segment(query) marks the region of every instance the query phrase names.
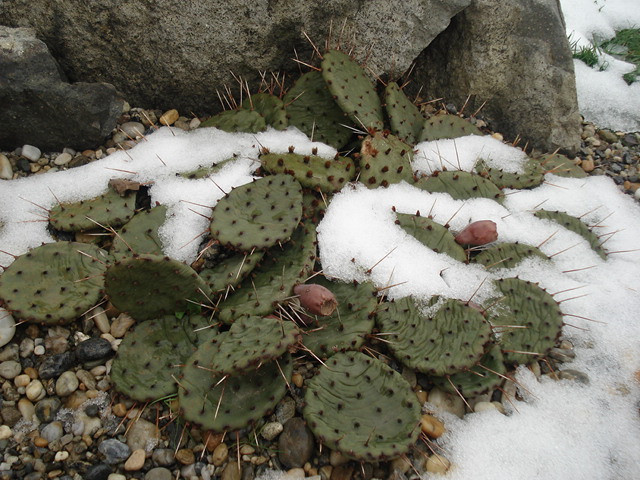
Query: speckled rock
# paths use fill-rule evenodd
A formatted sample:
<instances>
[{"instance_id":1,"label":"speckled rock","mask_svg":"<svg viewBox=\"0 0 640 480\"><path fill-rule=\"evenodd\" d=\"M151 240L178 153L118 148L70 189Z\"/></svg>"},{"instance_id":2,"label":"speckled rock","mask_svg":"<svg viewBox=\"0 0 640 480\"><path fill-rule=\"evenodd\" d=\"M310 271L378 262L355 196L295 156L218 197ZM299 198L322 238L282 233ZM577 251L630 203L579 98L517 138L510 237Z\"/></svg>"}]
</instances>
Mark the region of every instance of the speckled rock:
<instances>
[{"instance_id":1,"label":"speckled rock","mask_svg":"<svg viewBox=\"0 0 640 480\"><path fill-rule=\"evenodd\" d=\"M295 417L285 422L283 430L278 439L278 458L283 465L288 468L302 467L306 463L313 453L315 443L314 438L303 419L299 417Z\"/></svg>"}]
</instances>

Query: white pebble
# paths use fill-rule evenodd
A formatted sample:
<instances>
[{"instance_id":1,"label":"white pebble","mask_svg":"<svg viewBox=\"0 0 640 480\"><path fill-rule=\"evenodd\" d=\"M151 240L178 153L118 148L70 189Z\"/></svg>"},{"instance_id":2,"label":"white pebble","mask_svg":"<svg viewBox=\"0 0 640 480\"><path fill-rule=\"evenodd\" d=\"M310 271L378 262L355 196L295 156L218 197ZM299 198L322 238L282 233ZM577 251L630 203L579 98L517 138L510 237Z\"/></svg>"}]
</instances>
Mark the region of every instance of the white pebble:
<instances>
[{"instance_id":1,"label":"white pebble","mask_svg":"<svg viewBox=\"0 0 640 480\"><path fill-rule=\"evenodd\" d=\"M46 396L46 392L43 385L40 381L36 379L31 381L27 386L25 390L26 395L29 400L33 402L37 402Z\"/></svg>"},{"instance_id":2,"label":"white pebble","mask_svg":"<svg viewBox=\"0 0 640 480\"><path fill-rule=\"evenodd\" d=\"M38 356L44 355L45 351L45 347L43 345L39 345L34 348L34 354Z\"/></svg>"},{"instance_id":3,"label":"white pebble","mask_svg":"<svg viewBox=\"0 0 640 480\"><path fill-rule=\"evenodd\" d=\"M41 151L37 147L30 145L25 144L22 148L21 155L29 160L33 162L37 161L40 157L41 155Z\"/></svg>"},{"instance_id":4,"label":"white pebble","mask_svg":"<svg viewBox=\"0 0 640 480\"><path fill-rule=\"evenodd\" d=\"M63 451L58 451L55 455L54 459L56 462L60 462L66 460L69 456L69 452L62 450Z\"/></svg>"},{"instance_id":5,"label":"white pebble","mask_svg":"<svg viewBox=\"0 0 640 480\"><path fill-rule=\"evenodd\" d=\"M76 391L79 385L79 381L76 375L73 371L66 371L60 375L56 382L55 387L56 394L61 397L67 396Z\"/></svg>"},{"instance_id":6,"label":"white pebble","mask_svg":"<svg viewBox=\"0 0 640 480\"><path fill-rule=\"evenodd\" d=\"M25 387L31 382L31 378L26 374L20 374L14 378L14 382L15 386L19 388L21 387Z\"/></svg>"},{"instance_id":7,"label":"white pebble","mask_svg":"<svg viewBox=\"0 0 640 480\"><path fill-rule=\"evenodd\" d=\"M10 427L6 425L0 425L0 440L10 439L13 434L13 433Z\"/></svg>"},{"instance_id":8,"label":"white pebble","mask_svg":"<svg viewBox=\"0 0 640 480\"><path fill-rule=\"evenodd\" d=\"M13 172L11 164L7 157L4 155L0 155L0 179L11 180L13 176Z\"/></svg>"},{"instance_id":9,"label":"white pebble","mask_svg":"<svg viewBox=\"0 0 640 480\"><path fill-rule=\"evenodd\" d=\"M15 321L8 311L0 307L0 347L4 346L10 342L15 334L16 329L15 326Z\"/></svg>"},{"instance_id":10,"label":"white pebble","mask_svg":"<svg viewBox=\"0 0 640 480\"><path fill-rule=\"evenodd\" d=\"M53 163L56 165L61 166L68 164L72 159L73 158L71 154L67 153L62 153L56 157Z\"/></svg>"}]
</instances>

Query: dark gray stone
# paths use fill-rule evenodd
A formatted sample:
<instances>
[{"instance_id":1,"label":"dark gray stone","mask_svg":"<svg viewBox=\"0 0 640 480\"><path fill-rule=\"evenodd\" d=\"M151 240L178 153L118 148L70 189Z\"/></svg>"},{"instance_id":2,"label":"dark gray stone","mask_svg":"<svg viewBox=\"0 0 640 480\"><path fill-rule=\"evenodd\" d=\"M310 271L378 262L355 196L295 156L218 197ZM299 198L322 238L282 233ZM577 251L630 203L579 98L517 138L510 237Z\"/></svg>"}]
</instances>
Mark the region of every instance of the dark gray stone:
<instances>
[{"instance_id":1,"label":"dark gray stone","mask_svg":"<svg viewBox=\"0 0 640 480\"><path fill-rule=\"evenodd\" d=\"M470 95L465 111L471 114L485 102L482 112L492 128L512 140L520 134L522 142L549 152L559 148L572 153L580 147L581 120L578 109L573 61L565 31L564 20L558 0L473 0L470 6L452 19L450 26L433 41L418 57L411 79L411 88L423 87L422 96L427 99L443 97L462 106Z\"/></svg>"},{"instance_id":2,"label":"dark gray stone","mask_svg":"<svg viewBox=\"0 0 640 480\"><path fill-rule=\"evenodd\" d=\"M131 450L128 445L116 439L111 438L105 440L99 445L98 450L101 454L105 456L105 462L108 464L116 464L124 461L131 455Z\"/></svg>"},{"instance_id":3,"label":"dark gray stone","mask_svg":"<svg viewBox=\"0 0 640 480\"><path fill-rule=\"evenodd\" d=\"M22 416L18 409L12 406L4 407L0 410L0 418L2 419L2 423L9 426L9 427L13 427L22 417Z\"/></svg>"},{"instance_id":4,"label":"dark gray stone","mask_svg":"<svg viewBox=\"0 0 640 480\"><path fill-rule=\"evenodd\" d=\"M87 362L106 359L107 358L114 354L114 352L109 341L103 338L95 337L86 340L78 344L75 351L76 356L79 362Z\"/></svg>"},{"instance_id":5,"label":"dark gray stone","mask_svg":"<svg viewBox=\"0 0 640 480\"><path fill-rule=\"evenodd\" d=\"M284 428L278 439L278 458L283 465L288 468L298 468L303 466L310 458L314 450L314 438L303 419L299 417L293 417L284 424Z\"/></svg>"},{"instance_id":6,"label":"dark gray stone","mask_svg":"<svg viewBox=\"0 0 640 480\"><path fill-rule=\"evenodd\" d=\"M99 463L89 467L84 475L84 480L107 480L108 476L113 472L111 467L103 463Z\"/></svg>"},{"instance_id":7,"label":"dark gray stone","mask_svg":"<svg viewBox=\"0 0 640 480\"><path fill-rule=\"evenodd\" d=\"M170 0L143 2L136 0L94 0L90 2L78 2L74 0L4 0L0 16L0 24L35 28L39 38L45 41L70 79L111 83L124 93L132 105L178 108L183 113L206 111L219 107L216 91L224 84L238 86L230 72L244 76L252 86L260 83L259 71L287 71L298 76L298 65L291 60L296 50L301 61L310 60L313 50L303 31L322 49L331 29L331 44L335 45L341 36L343 46L356 39L356 56L363 59L368 53L368 64L376 74L392 71L401 72L407 69L413 60L448 23L451 18L472 0L391 0L383 1L321 0L313 2L299 2L279 0L244 0L177 2Z\"/></svg>"},{"instance_id":8,"label":"dark gray stone","mask_svg":"<svg viewBox=\"0 0 640 480\"><path fill-rule=\"evenodd\" d=\"M65 147L80 149L94 147L104 140L115 126L117 118L122 112L123 102L112 85L104 83L80 83L70 84L65 81L57 64L44 43L36 38L34 31L24 28L16 29L0 26L0 107L3 112L3 127L0 131L0 147L10 149L26 144L34 145L43 150L61 150Z\"/></svg>"},{"instance_id":9,"label":"dark gray stone","mask_svg":"<svg viewBox=\"0 0 640 480\"><path fill-rule=\"evenodd\" d=\"M47 380L45 379L56 378L64 372L76 365L76 358L72 351L59 354L56 354L46 357L42 362L38 370L40 379Z\"/></svg>"}]
</instances>

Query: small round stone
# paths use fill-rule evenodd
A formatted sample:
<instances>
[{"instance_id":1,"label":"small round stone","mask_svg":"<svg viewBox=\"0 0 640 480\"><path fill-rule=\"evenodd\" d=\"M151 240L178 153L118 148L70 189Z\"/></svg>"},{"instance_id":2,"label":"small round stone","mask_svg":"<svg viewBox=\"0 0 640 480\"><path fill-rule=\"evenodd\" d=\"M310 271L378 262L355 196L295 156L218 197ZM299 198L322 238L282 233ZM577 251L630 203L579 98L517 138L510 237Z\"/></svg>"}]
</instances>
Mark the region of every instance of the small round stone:
<instances>
[{"instance_id":1,"label":"small round stone","mask_svg":"<svg viewBox=\"0 0 640 480\"><path fill-rule=\"evenodd\" d=\"M92 361L103 360L109 357L114 353L112 349L109 341L103 338L93 337L80 343L76 348L76 356L79 362L88 362Z\"/></svg>"},{"instance_id":2,"label":"small round stone","mask_svg":"<svg viewBox=\"0 0 640 480\"><path fill-rule=\"evenodd\" d=\"M146 456L144 449L136 449L132 453L126 461L124 465L124 471L137 471L141 469L144 465L145 460Z\"/></svg>"},{"instance_id":3,"label":"small round stone","mask_svg":"<svg viewBox=\"0 0 640 480\"><path fill-rule=\"evenodd\" d=\"M431 438L436 439L440 437L446 430L444 425L441 421L436 418L432 416L427 414L423 414L420 421L421 427L422 432Z\"/></svg>"},{"instance_id":4,"label":"small round stone","mask_svg":"<svg viewBox=\"0 0 640 480\"><path fill-rule=\"evenodd\" d=\"M270 441L276 438L283 430L283 425L278 422L270 422L265 424L261 432L261 435L265 440Z\"/></svg>"},{"instance_id":5,"label":"small round stone","mask_svg":"<svg viewBox=\"0 0 640 480\"><path fill-rule=\"evenodd\" d=\"M131 449L124 443L116 439L110 438L103 441L98 447L98 451L105 456L105 462L109 464L116 464L126 460L131 455Z\"/></svg>"},{"instance_id":6,"label":"small round stone","mask_svg":"<svg viewBox=\"0 0 640 480\"><path fill-rule=\"evenodd\" d=\"M22 370L21 364L19 362L10 360L0 363L0 376L6 379L11 380L18 376Z\"/></svg>"},{"instance_id":7,"label":"small round stone","mask_svg":"<svg viewBox=\"0 0 640 480\"><path fill-rule=\"evenodd\" d=\"M34 402L38 401L42 399L46 396L46 392L43 385L40 380L32 380L29 384L25 389L25 393L28 399Z\"/></svg>"},{"instance_id":8,"label":"small round stone","mask_svg":"<svg viewBox=\"0 0 640 480\"><path fill-rule=\"evenodd\" d=\"M426 464L426 468L427 472L432 473L436 473L443 474L447 472L451 466L451 464L449 460L442 456L437 454L433 454L435 455L430 456Z\"/></svg>"},{"instance_id":9,"label":"small round stone","mask_svg":"<svg viewBox=\"0 0 640 480\"><path fill-rule=\"evenodd\" d=\"M152 455L152 459L154 463L160 466L169 466L175 463L174 455L174 451L172 449L162 448L158 448L153 451Z\"/></svg>"},{"instance_id":10,"label":"small round stone","mask_svg":"<svg viewBox=\"0 0 640 480\"><path fill-rule=\"evenodd\" d=\"M62 166L66 165L72 160L73 156L71 154L64 152L66 153L62 153L55 158L53 162L54 164L58 166Z\"/></svg>"},{"instance_id":11,"label":"small round stone","mask_svg":"<svg viewBox=\"0 0 640 480\"><path fill-rule=\"evenodd\" d=\"M0 307L0 347L3 347L11 341L15 334L16 329L15 326L15 321L10 313L4 309ZM0 179L2 173L0 164ZM4 155L0 155L0 158L5 156Z\"/></svg>"},{"instance_id":12,"label":"small round stone","mask_svg":"<svg viewBox=\"0 0 640 480\"><path fill-rule=\"evenodd\" d=\"M47 440L48 443L51 443L60 439L64 433L62 423L58 421L55 421L50 423L43 427L40 433L40 436Z\"/></svg>"},{"instance_id":13,"label":"small round stone","mask_svg":"<svg viewBox=\"0 0 640 480\"><path fill-rule=\"evenodd\" d=\"M30 161L35 162L39 159L41 155L41 151L37 147L30 145L26 144L22 146L21 155L26 158Z\"/></svg>"},{"instance_id":14,"label":"small round stone","mask_svg":"<svg viewBox=\"0 0 640 480\"><path fill-rule=\"evenodd\" d=\"M0 440L4 440L8 439L12 437L13 433L11 429L8 425L0 425Z\"/></svg>"},{"instance_id":15,"label":"small round stone","mask_svg":"<svg viewBox=\"0 0 640 480\"><path fill-rule=\"evenodd\" d=\"M180 449L176 452L175 457L177 461L184 465L189 465L195 463L195 455L191 449Z\"/></svg>"},{"instance_id":16,"label":"small round stone","mask_svg":"<svg viewBox=\"0 0 640 480\"><path fill-rule=\"evenodd\" d=\"M64 450L56 452L54 459L54 461L59 462L65 461L69 456L69 452L68 452Z\"/></svg>"},{"instance_id":17,"label":"small round stone","mask_svg":"<svg viewBox=\"0 0 640 480\"><path fill-rule=\"evenodd\" d=\"M79 381L76 375L73 371L65 371L57 380L55 386L55 390L57 395L61 397L65 397L77 390L79 385Z\"/></svg>"},{"instance_id":18,"label":"small round stone","mask_svg":"<svg viewBox=\"0 0 640 480\"><path fill-rule=\"evenodd\" d=\"M145 475L144 480L172 480L173 477L171 471L166 468L162 467L156 467L149 470Z\"/></svg>"},{"instance_id":19,"label":"small round stone","mask_svg":"<svg viewBox=\"0 0 640 480\"><path fill-rule=\"evenodd\" d=\"M19 374L21 375L17 375L14 379L14 385L19 388L21 387L25 387L30 383L31 379L27 374Z\"/></svg>"},{"instance_id":20,"label":"small round stone","mask_svg":"<svg viewBox=\"0 0 640 480\"><path fill-rule=\"evenodd\" d=\"M57 414L61 407L61 403L59 399L55 397L46 397L38 402L35 406L35 413L37 417L41 422L46 423L52 422Z\"/></svg>"},{"instance_id":21,"label":"small round stone","mask_svg":"<svg viewBox=\"0 0 640 480\"><path fill-rule=\"evenodd\" d=\"M224 464L228 457L228 446L224 443L222 443L216 447L212 455L212 463L216 466L220 466Z\"/></svg>"}]
</instances>

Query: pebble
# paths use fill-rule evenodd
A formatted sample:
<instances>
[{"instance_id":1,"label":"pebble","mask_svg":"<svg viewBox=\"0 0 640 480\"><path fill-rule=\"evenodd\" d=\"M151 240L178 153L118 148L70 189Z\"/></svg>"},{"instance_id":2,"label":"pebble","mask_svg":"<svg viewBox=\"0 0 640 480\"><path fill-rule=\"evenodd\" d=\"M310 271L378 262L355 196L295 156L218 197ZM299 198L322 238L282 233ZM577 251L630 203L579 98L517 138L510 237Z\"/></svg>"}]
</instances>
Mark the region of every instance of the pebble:
<instances>
[{"instance_id":1,"label":"pebble","mask_svg":"<svg viewBox=\"0 0 640 480\"><path fill-rule=\"evenodd\" d=\"M146 452L142 449L134 450L126 461L124 465L124 471L136 471L140 470L143 466L146 458Z\"/></svg>"},{"instance_id":2,"label":"pebble","mask_svg":"<svg viewBox=\"0 0 640 480\"><path fill-rule=\"evenodd\" d=\"M42 345L36 345L33 351L34 354L38 356L40 356L44 355L45 351L45 347Z\"/></svg>"},{"instance_id":3,"label":"pebble","mask_svg":"<svg viewBox=\"0 0 640 480\"><path fill-rule=\"evenodd\" d=\"M175 455L176 460L180 463L184 465L190 465L195 463L195 455L191 449L179 449Z\"/></svg>"},{"instance_id":4,"label":"pebble","mask_svg":"<svg viewBox=\"0 0 640 480\"><path fill-rule=\"evenodd\" d=\"M61 153L60 155L56 156L56 157L53 162L54 164L58 166L62 166L66 165L72 160L73 156L69 153Z\"/></svg>"},{"instance_id":5,"label":"pebble","mask_svg":"<svg viewBox=\"0 0 640 480\"><path fill-rule=\"evenodd\" d=\"M46 397L38 402L35 406L35 413L37 418L43 423L47 423L52 422L61 407L61 402L58 398L54 397Z\"/></svg>"},{"instance_id":6,"label":"pebble","mask_svg":"<svg viewBox=\"0 0 640 480\"><path fill-rule=\"evenodd\" d=\"M48 336L45 340L45 347L48 352L51 353L57 354L66 352L69 348L69 343L67 339L61 336L56 336L52 337Z\"/></svg>"},{"instance_id":7,"label":"pebble","mask_svg":"<svg viewBox=\"0 0 640 480\"><path fill-rule=\"evenodd\" d=\"M11 380L18 376L22 370L21 364L19 362L10 360L0 363L0 376L8 380Z\"/></svg>"},{"instance_id":8,"label":"pebble","mask_svg":"<svg viewBox=\"0 0 640 480\"><path fill-rule=\"evenodd\" d=\"M438 409L451 413L461 418L464 416L465 410L465 405L463 401L459 396L451 394L437 388L433 388L429 393L428 398L428 402L434 405Z\"/></svg>"},{"instance_id":9,"label":"pebble","mask_svg":"<svg viewBox=\"0 0 640 480\"><path fill-rule=\"evenodd\" d=\"M79 381L76 375L73 371L67 371L59 376L55 384L55 391L57 395L61 397L65 397L76 391L79 385Z\"/></svg>"},{"instance_id":10,"label":"pebble","mask_svg":"<svg viewBox=\"0 0 640 480\"><path fill-rule=\"evenodd\" d=\"M278 422L284 425L287 421L295 416L295 402L292 398L287 396L277 405L275 414Z\"/></svg>"},{"instance_id":11,"label":"pebble","mask_svg":"<svg viewBox=\"0 0 640 480\"><path fill-rule=\"evenodd\" d=\"M4 309L0 307L0 347L3 347L11 341L15 334L16 329L15 326L15 321L11 314ZM2 172L1 159L2 155L0 155L0 178L2 178Z\"/></svg>"},{"instance_id":12,"label":"pebble","mask_svg":"<svg viewBox=\"0 0 640 480\"><path fill-rule=\"evenodd\" d=\"M31 145L25 144L21 150L21 156L29 160L29 161L36 162L41 156L41 150L36 147Z\"/></svg>"},{"instance_id":13,"label":"pebble","mask_svg":"<svg viewBox=\"0 0 640 480\"><path fill-rule=\"evenodd\" d=\"M47 440L48 444L58 440L62 437L63 433L63 424L59 421L53 421L42 428L41 433L40 431L40 436Z\"/></svg>"},{"instance_id":14,"label":"pebble","mask_svg":"<svg viewBox=\"0 0 640 480\"><path fill-rule=\"evenodd\" d=\"M75 355L69 352L58 354L54 354L45 358L38 369L39 377L44 380L57 377L74 366L76 362Z\"/></svg>"},{"instance_id":15,"label":"pebble","mask_svg":"<svg viewBox=\"0 0 640 480\"><path fill-rule=\"evenodd\" d=\"M32 355L34 351L35 347L35 343L33 339L29 338L24 338L20 343L20 357L22 358L26 358Z\"/></svg>"},{"instance_id":16,"label":"pebble","mask_svg":"<svg viewBox=\"0 0 640 480\"><path fill-rule=\"evenodd\" d=\"M93 337L79 343L76 348L76 357L80 363L103 360L109 357L114 353L108 340L98 337Z\"/></svg>"},{"instance_id":17,"label":"pebble","mask_svg":"<svg viewBox=\"0 0 640 480\"><path fill-rule=\"evenodd\" d=\"M109 476L112 472L112 468L110 466L103 463L99 463L92 465L88 468L83 476L83 480L107 480Z\"/></svg>"},{"instance_id":18,"label":"pebble","mask_svg":"<svg viewBox=\"0 0 640 480\"><path fill-rule=\"evenodd\" d=\"M426 464L426 468L427 472L432 473L438 473L443 474L447 472L451 466L451 464L449 460L443 456L436 454L431 455Z\"/></svg>"},{"instance_id":19,"label":"pebble","mask_svg":"<svg viewBox=\"0 0 640 480\"><path fill-rule=\"evenodd\" d=\"M32 401L32 402L36 402L42 399L46 396L46 392L42 383L40 380L32 380L29 384L25 389L25 393L28 399Z\"/></svg>"},{"instance_id":20,"label":"pebble","mask_svg":"<svg viewBox=\"0 0 640 480\"><path fill-rule=\"evenodd\" d=\"M156 467L149 470L145 475L143 480L172 480L173 478L171 471L163 467Z\"/></svg>"},{"instance_id":21,"label":"pebble","mask_svg":"<svg viewBox=\"0 0 640 480\"><path fill-rule=\"evenodd\" d=\"M302 467L310 458L314 450L315 443L314 438L303 419L299 417L293 417L284 424L284 428L278 439L278 457L281 463L287 468Z\"/></svg>"},{"instance_id":22,"label":"pebble","mask_svg":"<svg viewBox=\"0 0 640 480\"><path fill-rule=\"evenodd\" d=\"M3 362L9 360L19 361L19 346L14 343L8 345L0 351L0 362Z\"/></svg>"},{"instance_id":23,"label":"pebble","mask_svg":"<svg viewBox=\"0 0 640 480\"><path fill-rule=\"evenodd\" d=\"M133 421L126 436L126 440L127 444L131 450L135 450L142 449L150 453L158 444L160 433L156 425L142 418Z\"/></svg>"},{"instance_id":24,"label":"pebble","mask_svg":"<svg viewBox=\"0 0 640 480\"><path fill-rule=\"evenodd\" d=\"M286 473L286 479L289 480L300 480L304 478L305 476L305 472L303 468L291 468L293 469L289 469Z\"/></svg>"},{"instance_id":25,"label":"pebble","mask_svg":"<svg viewBox=\"0 0 640 480\"><path fill-rule=\"evenodd\" d=\"M216 466L220 466L224 464L228 457L228 446L224 443L222 443L216 447L213 453L211 462Z\"/></svg>"},{"instance_id":26,"label":"pebble","mask_svg":"<svg viewBox=\"0 0 640 480\"><path fill-rule=\"evenodd\" d=\"M9 407L4 407L0 410L0 414L2 418L4 424L12 428L22 417L22 413L16 408L11 406Z\"/></svg>"},{"instance_id":27,"label":"pebble","mask_svg":"<svg viewBox=\"0 0 640 480\"><path fill-rule=\"evenodd\" d=\"M174 451L171 449L163 448L159 448L152 451L152 459L154 463L160 466L169 466L175 463L174 455Z\"/></svg>"},{"instance_id":28,"label":"pebble","mask_svg":"<svg viewBox=\"0 0 640 480\"><path fill-rule=\"evenodd\" d=\"M88 312L85 316L86 319L92 318L96 327L102 333L109 333L111 326L108 317L102 307L98 306Z\"/></svg>"},{"instance_id":29,"label":"pebble","mask_svg":"<svg viewBox=\"0 0 640 480\"><path fill-rule=\"evenodd\" d=\"M474 406L474 412L478 413L488 411L498 411L498 407L493 402L481 401L482 402L477 402Z\"/></svg>"},{"instance_id":30,"label":"pebble","mask_svg":"<svg viewBox=\"0 0 640 480\"><path fill-rule=\"evenodd\" d=\"M261 435L265 440L270 441L276 438L283 430L283 425L278 422L269 422L264 425L261 432Z\"/></svg>"},{"instance_id":31,"label":"pebble","mask_svg":"<svg viewBox=\"0 0 640 480\"><path fill-rule=\"evenodd\" d=\"M35 415L35 408L32 402L28 399L23 397L18 402L17 408L24 419L28 421L32 421ZM4 413L3 416L4 419Z\"/></svg>"},{"instance_id":32,"label":"pebble","mask_svg":"<svg viewBox=\"0 0 640 480\"><path fill-rule=\"evenodd\" d=\"M423 414L421 418L421 431L431 438L436 439L440 437L446 430L444 424L439 420L431 415Z\"/></svg>"},{"instance_id":33,"label":"pebble","mask_svg":"<svg viewBox=\"0 0 640 480\"><path fill-rule=\"evenodd\" d=\"M111 335L115 338L122 338L130 327L135 324L135 320L126 314L120 314L113 322L111 325L110 330Z\"/></svg>"},{"instance_id":34,"label":"pebble","mask_svg":"<svg viewBox=\"0 0 640 480\"><path fill-rule=\"evenodd\" d=\"M127 480L127 477L124 475L116 473L111 473L107 478L107 480Z\"/></svg>"},{"instance_id":35,"label":"pebble","mask_svg":"<svg viewBox=\"0 0 640 480\"><path fill-rule=\"evenodd\" d=\"M160 117L159 122L163 125L173 125L178 119L179 117L179 113L176 109L172 109L167 111Z\"/></svg>"},{"instance_id":36,"label":"pebble","mask_svg":"<svg viewBox=\"0 0 640 480\"><path fill-rule=\"evenodd\" d=\"M347 463L349 460L346 456L339 451L335 450L332 450L329 457L329 461L331 466L334 467Z\"/></svg>"},{"instance_id":37,"label":"pebble","mask_svg":"<svg viewBox=\"0 0 640 480\"><path fill-rule=\"evenodd\" d=\"M120 126L120 133L123 133L125 138L123 140L125 139L141 137L144 135L145 129L144 124L137 122L126 122Z\"/></svg>"},{"instance_id":38,"label":"pebble","mask_svg":"<svg viewBox=\"0 0 640 480\"><path fill-rule=\"evenodd\" d=\"M90 372L81 369L74 373L78 379L87 389L92 390L96 390L96 384L94 376Z\"/></svg>"},{"instance_id":39,"label":"pebble","mask_svg":"<svg viewBox=\"0 0 640 480\"><path fill-rule=\"evenodd\" d=\"M4 155L0 155L0 179L9 180L13 179L13 171L12 166L8 158Z\"/></svg>"},{"instance_id":40,"label":"pebble","mask_svg":"<svg viewBox=\"0 0 640 480\"><path fill-rule=\"evenodd\" d=\"M10 438L13 434L12 430L11 429L8 425L0 425L0 440L5 440Z\"/></svg>"},{"instance_id":41,"label":"pebble","mask_svg":"<svg viewBox=\"0 0 640 480\"><path fill-rule=\"evenodd\" d=\"M108 464L116 464L126 460L131 455L131 449L124 443L114 438L110 438L102 441L98 448L98 451L105 456L105 462Z\"/></svg>"},{"instance_id":42,"label":"pebble","mask_svg":"<svg viewBox=\"0 0 640 480\"><path fill-rule=\"evenodd\" d=\"M221 480L241 480L242 471L237 462L228 462L223 471L221 476Z\"/></svg>"},{"instance_id":43,"label":"pebble","mask_svg":"<svg viewBox=\"0 0 640 480\"><path fill-rule=\"evenodd\" d=\"M556 374L561 379L576 381L583 384L588 385L590 382L588 375L583 372L573 369L565 369Z\"/></svg>"}]
</instances>

